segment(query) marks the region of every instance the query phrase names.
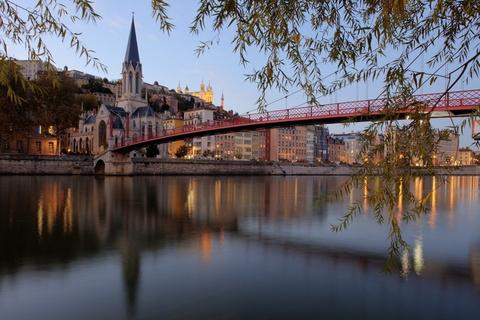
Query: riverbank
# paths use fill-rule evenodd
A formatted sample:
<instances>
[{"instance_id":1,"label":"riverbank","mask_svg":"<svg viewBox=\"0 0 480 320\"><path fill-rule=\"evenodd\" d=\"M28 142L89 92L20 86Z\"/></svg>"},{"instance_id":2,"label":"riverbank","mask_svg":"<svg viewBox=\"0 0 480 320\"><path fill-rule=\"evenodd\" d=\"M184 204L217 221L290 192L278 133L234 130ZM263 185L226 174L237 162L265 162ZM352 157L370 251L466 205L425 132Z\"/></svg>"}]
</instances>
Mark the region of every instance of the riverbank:
<instances>
[{"instance_id":1,"label":"riverbank","mask_svg":"<svg viewBox=\"0 0 480 320\"><path fill-rule=\"evenodd\" d=\"M132 158L132 175L312 175L335 176L346 176L354 174L359 167L352 166L296 164L272 162L234 161L194 160L189 160L141 158ZM0 155L0 175L94 175L94 158L89 156L60 156L56 157L48 156L6 155ZM480 166L466 166L458 168L450 168L440 167L435 170L437 175L480 175Z\"/></svg>"},{"instance_id":2,"label":"riverbank","mask_svg":"<svg viewBox=\"0 0 480 320\"><path fill-rule=\"evenodd\" d=\"M94 175L93 164L93 157L89 156L44 156L22 155L0 155L0 175Z\"/></svg>"}]
</instances>

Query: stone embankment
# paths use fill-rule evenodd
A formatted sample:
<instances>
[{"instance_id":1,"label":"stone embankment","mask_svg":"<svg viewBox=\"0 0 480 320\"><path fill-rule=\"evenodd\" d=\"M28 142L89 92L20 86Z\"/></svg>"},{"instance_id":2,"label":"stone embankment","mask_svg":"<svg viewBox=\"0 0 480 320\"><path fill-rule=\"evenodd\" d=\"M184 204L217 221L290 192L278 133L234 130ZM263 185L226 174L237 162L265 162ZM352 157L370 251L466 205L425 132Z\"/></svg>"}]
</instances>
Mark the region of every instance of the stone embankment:
<instances>
[{"instance_id":1,"label":"stone embankment","mask_svg":"<svg viewBox=\"0 0 480 320\"><path fill-rule=\"evenodd\" d=\"M0 175L81 175L86 175L93 174L93 157L87 156L39 156L17 155L0 155Z\"/></svg>"},{"instance_id":2,"label":"stone embankment","mask_svg":"<svg viewBox=\"0 0 480 320\"><path fill-rule=\"evenodd\" d=\"M128 164L128 170L118 171L118 175L327 175L352 175L359 167L329 165L317 166L305 164L296 164L269 162L192 160L168 160L145 158L134 158ZM0 175L94 175L94 158L87 156L62 156L56 157L46 156L0 155ZM480 166L468 166L454 169L444 168L437 168L436 175L480 175ZM118 165L122 165L121 161Z\"/></svg>"},{"instance_id":3,"label":"stone embankment","mask_svg":"<svg viewBox=\"0 0 480 320\"><path fill-rule=\"evenodd\" d=\"M344 166L316 166L305 164L285 164L273 162L230 161L189 160L163 160L144 158L133 158L133 170L135 175L351 175L353 171L352 167Z\"/></svg>"}]
</instances>

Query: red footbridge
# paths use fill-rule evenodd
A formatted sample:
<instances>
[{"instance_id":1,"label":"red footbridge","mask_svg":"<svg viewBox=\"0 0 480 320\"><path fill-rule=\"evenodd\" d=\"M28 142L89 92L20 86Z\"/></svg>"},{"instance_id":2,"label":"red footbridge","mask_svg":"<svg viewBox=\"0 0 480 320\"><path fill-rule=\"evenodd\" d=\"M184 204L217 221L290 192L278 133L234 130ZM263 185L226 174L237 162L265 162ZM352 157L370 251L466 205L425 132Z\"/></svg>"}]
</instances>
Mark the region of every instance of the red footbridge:
<instances>
[{"instance_id":1,"label":"red footbridge","mask_svg":"<svg viewBox=\"0 0 480 320\"><path fill-rule=\"evenodd\" d=\"M426 94L414 96L410 101L397 101L390 99L389 105L385 99L380 99L345 102L285 109L240 115L232 118L207 122L191 126L163 131L155 135L151 135L116 145L111 151L124 153L154 144L165 143L190 138L235 132L301 125L341 123L346 122L361 122L385 119L386 115L401 119L407 119L413 112L431 112L433 117L467 116L474 114L480 110L480 89L473 90ZM479 133L473 133L474 138L479 137Z\"/></svg>"}]
</instances>

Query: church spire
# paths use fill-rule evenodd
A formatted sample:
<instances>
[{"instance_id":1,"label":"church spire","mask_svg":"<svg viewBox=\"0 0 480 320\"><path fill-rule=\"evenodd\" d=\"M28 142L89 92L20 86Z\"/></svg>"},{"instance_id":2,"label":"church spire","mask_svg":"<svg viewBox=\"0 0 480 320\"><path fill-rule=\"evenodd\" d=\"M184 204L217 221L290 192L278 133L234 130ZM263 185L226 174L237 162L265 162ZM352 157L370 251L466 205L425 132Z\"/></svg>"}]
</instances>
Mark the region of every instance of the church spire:
<instances>
[{"instance_id":1,"label":"church spire","mask_svg":"<svg viewBox=\"0 0 480 320\"><path fill-rule=\"evenodd\" d=\"M135 65L140 62L136 36L134 18L132 15L132 19L130 31L128 43L125 56L124 62L128 64L129 63L133 63L131 64Z\"/></svg>"},{"instance_id":2,"label":"church spire","mask_svg":"<svg viewBox=\"0 0 480 320\"><path fill-rule=\"evenodd\" d=\"M147 103L142 97L143 80L142 67L140 62L135 27L134 18L132 15L132 19L129 37L124 61L122 67L122 95L118 102L118 106L122 107L128 112L133 112L138 106L143 106Z\"/></svg>"}]
</instances>

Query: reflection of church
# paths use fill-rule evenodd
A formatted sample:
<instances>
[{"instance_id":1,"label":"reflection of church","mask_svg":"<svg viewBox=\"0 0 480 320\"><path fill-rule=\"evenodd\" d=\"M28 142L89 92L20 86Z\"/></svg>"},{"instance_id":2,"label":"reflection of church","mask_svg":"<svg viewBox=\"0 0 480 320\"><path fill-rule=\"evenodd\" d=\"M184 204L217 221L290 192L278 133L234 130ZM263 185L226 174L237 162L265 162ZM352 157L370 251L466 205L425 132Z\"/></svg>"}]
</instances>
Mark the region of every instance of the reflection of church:
<instances>
[{"instance_id":1,"label":"reflection of church","mask_svg":"<svg viewBox=\"0 0 480 320\"><path fill-rule=\"evenodd\" d=\"M140 61L137 43L134 20L132 20L128 43L122 69L122 94L118 101L117 106L111 106L102 104L98 111L85 114L80 121L78 130L70 135L70 151L76 153L90 153L97 154L101 153L117 144L121 144L125 142L148 137L154 135L163 128L161 120L165 115L154 111L142 96L143 78L142 69L142 65Z\"/></svg>"}]
</instances>

